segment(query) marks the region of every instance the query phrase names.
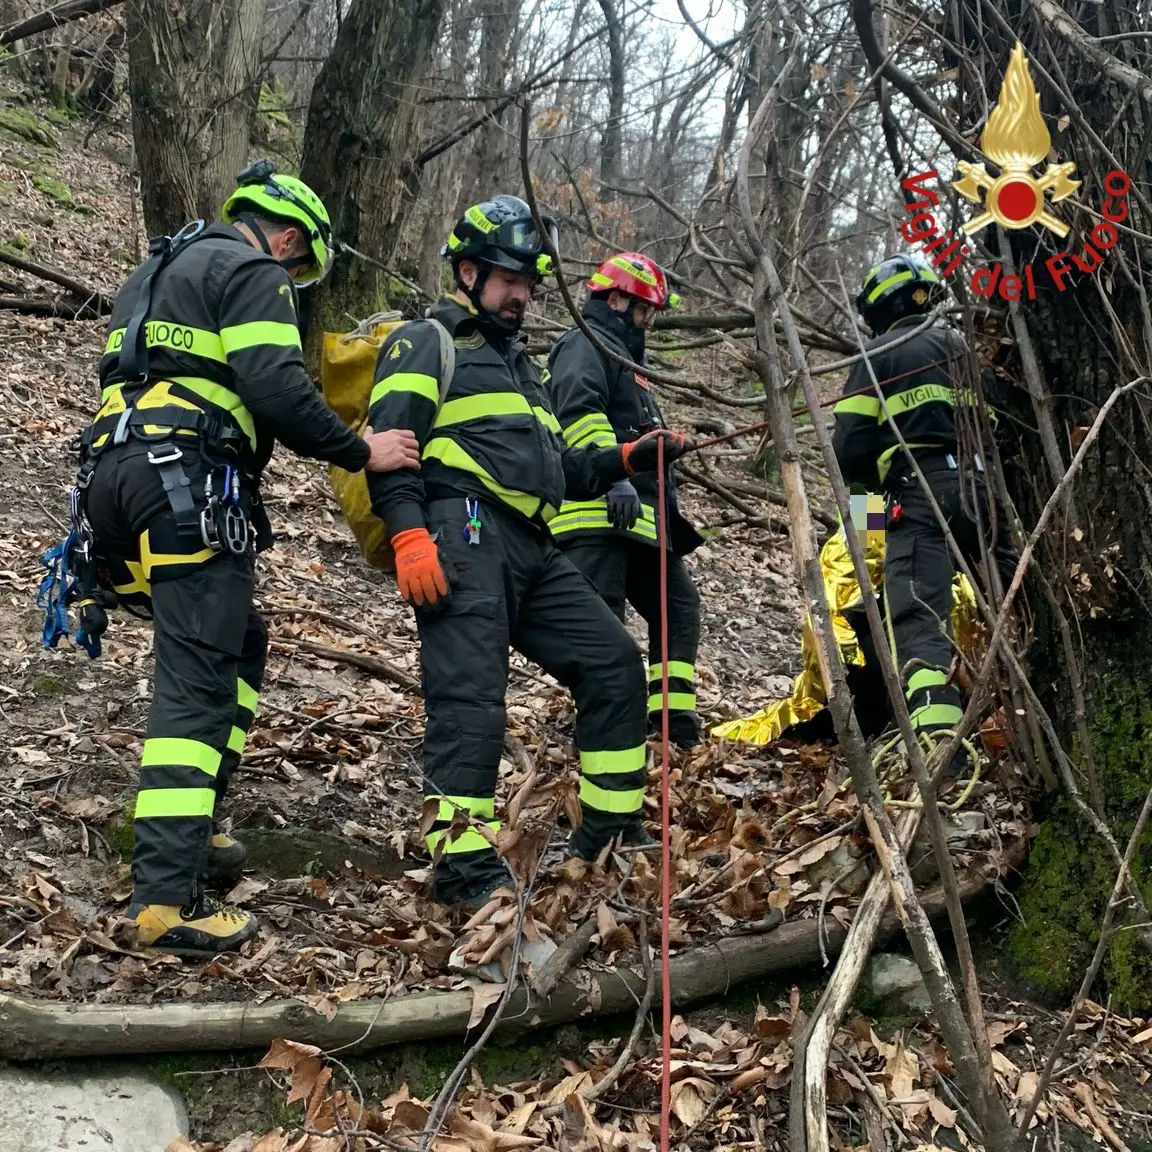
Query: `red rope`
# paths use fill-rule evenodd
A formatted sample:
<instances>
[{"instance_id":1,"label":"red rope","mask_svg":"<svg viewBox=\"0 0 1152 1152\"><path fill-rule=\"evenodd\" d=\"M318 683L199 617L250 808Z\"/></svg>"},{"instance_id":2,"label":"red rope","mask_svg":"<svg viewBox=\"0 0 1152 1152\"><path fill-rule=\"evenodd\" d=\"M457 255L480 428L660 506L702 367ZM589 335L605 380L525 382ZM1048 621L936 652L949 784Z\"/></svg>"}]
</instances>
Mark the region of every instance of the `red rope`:
<instances>
[{"instance_id":1,"label":"red rope","mask_svg":"<svg viewBox=\"0 0 1152 1152\"><path fill-rule=\"evenodd\" d=\"M662 717L661 758L661 933L662 1047L660 1152L669 1152L671 1100L671 1034L670 930L671 878L671 847L669 711L667 513L665 490L664 443L661 437L657 444L657 475L659 522L659 581Z\"/></svg>"}]
</instances>

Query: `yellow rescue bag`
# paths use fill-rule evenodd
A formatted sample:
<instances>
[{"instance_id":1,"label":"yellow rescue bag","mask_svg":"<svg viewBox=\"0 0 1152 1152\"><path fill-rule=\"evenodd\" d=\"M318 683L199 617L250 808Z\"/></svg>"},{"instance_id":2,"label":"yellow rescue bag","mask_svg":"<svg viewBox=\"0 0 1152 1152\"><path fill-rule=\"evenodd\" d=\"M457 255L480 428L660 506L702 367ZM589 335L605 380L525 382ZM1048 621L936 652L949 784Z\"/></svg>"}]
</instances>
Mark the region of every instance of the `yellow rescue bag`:
<instances>
[{"instance_id":1,"label":"yellow rescue bag","mask_svg":"<svg viewBox=\"0 0 1152 1152\"><path fill-rule=\"evenodd\" d=\"M362 434L367 426L377 355L388 335L406 322L398 311L371 316L349 333L325 332L322 340L321 383L326 402L346 424ZM352 530L360 551L369 564L388 572L394 571L393 556L385 524L372 510L365 471L350 473L332 464L328 466L329 481ZM438 407L442 404L453 377L455 365L455 347L451 336L443 325L429 317L440 337L441 369Z\"/></svg>"}]
</instances>

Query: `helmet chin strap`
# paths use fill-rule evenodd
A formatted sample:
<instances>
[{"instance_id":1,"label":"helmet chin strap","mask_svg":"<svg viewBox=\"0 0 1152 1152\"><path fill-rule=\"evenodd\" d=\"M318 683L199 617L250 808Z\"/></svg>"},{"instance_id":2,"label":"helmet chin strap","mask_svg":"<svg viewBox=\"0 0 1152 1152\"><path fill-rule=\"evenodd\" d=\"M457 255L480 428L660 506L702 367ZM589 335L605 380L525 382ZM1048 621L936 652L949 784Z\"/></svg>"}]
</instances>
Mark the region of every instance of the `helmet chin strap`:
<instances>
[{"instance_id":1,"label":"helmet chin strap","mask_svg":"<svg viewBox=\"0 0 1152 1152\"><path fill-rule=\"evenodd\" d=\"M514 335L521 329L522 317L509 320L483 306L480 299L491 270L490 265L476 261L477 275L472 288L468 288L457 273L456 277L458 286L465 294L481 321L505 335Z\"/></svg>"},{"instance_id":2,"label":"helmet chin strap","mask_svg":"<svg viewBox=\"0 0 1152 1152\"><path fill-rule=\"evenodd\" d=\"M244 213L236 219L245 224L255 237L264 253L275 259L267 236L252 214ZM311 256L298 256L276 261L290 273L293 268L312 263Z\"/></svg>"}]
</instances>

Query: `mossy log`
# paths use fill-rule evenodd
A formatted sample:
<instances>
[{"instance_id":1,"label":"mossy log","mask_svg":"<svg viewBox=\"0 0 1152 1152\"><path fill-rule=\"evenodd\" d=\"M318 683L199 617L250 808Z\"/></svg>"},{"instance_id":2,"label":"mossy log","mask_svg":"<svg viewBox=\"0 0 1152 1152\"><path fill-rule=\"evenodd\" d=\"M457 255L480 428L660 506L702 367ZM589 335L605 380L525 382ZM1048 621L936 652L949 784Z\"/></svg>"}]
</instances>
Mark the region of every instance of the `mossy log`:
<instances>
[{"instance_id":1,"label":"mossy log","mask_svg":"<svg viewBox=\"0 0 1152 1152\"><path fill-rule=\"evenodd\" d=\"M349 1046L361 1051L398 1044L467 1034L474 995L467 989L418 993L384 1001L369 1000L341 1005L330 1021L296 999L256 1005L246 1003L77 1005L0 996L0 1058L8 1060L260 1048L279 1036L328 1048ZM684 952L671 960L673 1002L680 1007L717 997L750 980L815 963L820 955L817 920L788 922L761 936L733 936ZM639 968L581 969L566 976L546 1000L535 1000L523 986L513 995L500 1030L505 1037L586 1017L633 1011L647 983ZM974 869L960 879L961 897L966 900L980 895L994 879ZM830 918L825 925L826 953L838 955L847 931ZM1027 848L1022 839L1008 846L1000 859L1001 871L1017 867ZM922 894L921 902L930 916L940 916L946 909L939 887ZM899 918L890 912L883 920L878 938L885 940L900 932Z\"/></svg>"}]
</instances>

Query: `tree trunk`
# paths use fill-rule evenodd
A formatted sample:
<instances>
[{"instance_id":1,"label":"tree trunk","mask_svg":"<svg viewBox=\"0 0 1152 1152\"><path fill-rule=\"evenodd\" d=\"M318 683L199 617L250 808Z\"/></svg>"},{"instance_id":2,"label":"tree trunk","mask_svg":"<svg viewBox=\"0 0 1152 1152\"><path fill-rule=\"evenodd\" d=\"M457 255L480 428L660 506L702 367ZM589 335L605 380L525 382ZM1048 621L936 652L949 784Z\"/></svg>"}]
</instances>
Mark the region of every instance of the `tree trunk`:
<instances>
[{"instance_id":1,"label":"tree trunk","mask_svg":"<svg viewBox=\"0 0 1152 1152\"><path fill-rule=\"evenodd\" d=\"M597 0L607 25L609 59L608 116L601 138L600 161L600 177L603 184L620 184L622 149L622 124L625 96L625 71L623 31L619 13L613 0ZM604 200L614 200L617 194L609 188L602 187L600 196Z\"/></svg>"},{"instance_id":2,"label":"tree trunk","mask_svg":"<svg viewBox=\"0 0 1152 1152\"><path fill-rule=\"evenodd\" d=\"M410 161L417 150L414 128L417 83L428 72L442 12L442 0L352 0L331 53L313 88L300 175L324 201L332 217L335 237L386 264L392 261L402 228L419 188L419 176ZM383 272L357 259L341 258L325 282L309 293L306 349L314 360L324 329L347 330L350 316L360 319L384 308L388 296Z\"/></svg>"},{"instance_id":3,"label":"tree trunk","mask_svg":"<svg viewBox=\"0 0 1152 1152\"><path fill-rule=\"evenodd\" d=\"M1152 372L1152 344L1147 307L1149 246L1138 238L1152 223L1138 187L1147 188L1150 104L1121 71L1092 56L1102 50L1146 76L1150 49L1141 39L1107 39L1147 28L1147 3L1075 7L1085 38L1075 24L1067 33L1032 0L1054 58L1008 0L991 6L1003 21L964 29L969 45L986 54L978 69L989 78L1004 75L1017 33L1023 41L1053 146L1047 160L1076 162L1077 196L1094 214L1062 202L1051 210L1073 228L1064 239L1039 226L1009 234L1015 264L1033 268L1037 298L1020 300L1024 340L1032 343L1039 372L1040 402L1022 385L1017 391L1020 415L1034 428L1046 407L1055 425L1054 441L1066 463L1078 443L1076 430L1088 424L1116 386ZM1146 387L1117 402L1076 481L1076 505L1091 512L1072 532L1070 522L1053 526L1037 564L1054 596L1033 580L1037 640L1030 655L1034 680L1079 774L1080 792L1091 798L1121 845L1130 833L1152 774L1152 748L1148 736L1152 705L1152 615L1146 590L1152 573L1152 484L1145 462L1152 456ZM1019 898L1023 919L1008 941L1020 974L1043 992L1060 996L1075 988L1093 951L1117 864L1074 805L1063 796L1047 817L1035 845ZM1152 1006L1152 962L1135 931L1118 932L1102 971L1104 987L1093 994L1124 1013ZM1123 199L1129 214L1116 242L1093 274L1078 271L1067 257L1063 291L1054 287L1044 261L1061 253L1083 255L1109 199L1108 172L1123 168L1136 184ZM1024 525L1031 524L1053 488L1050 465L1036 432L1022 432L1007 473ZM1147 900L1152 869L1152 835L1144 834L1132 868ZM959 122L981 122L978 106L960 109ZM1024 361L1007 365L1022 381ZM1063 640L1061 616L1074 645Z\"/></svg>"},{"instance_id":4,"label":"tree trunk","mask_svg":"<svg viewBox=\"0 0 1152 1152\"><path fill-rule=\"evenodd\" d=\"M129 90L132 102L135 149L141 175L145 225L150 235L170 233L195 217L215 218L234 183L236 174L247 162L251 128L257 107L261 36L268 0L194 0L185 6L170 0L130 0L127 11L129 48Z\"/></svg>"}]
</instances>

